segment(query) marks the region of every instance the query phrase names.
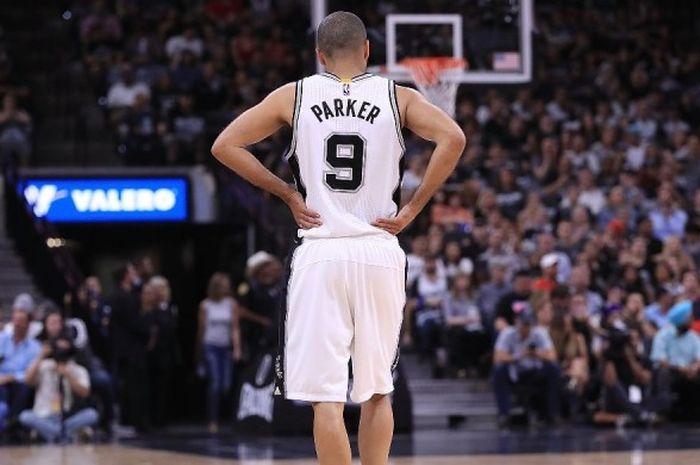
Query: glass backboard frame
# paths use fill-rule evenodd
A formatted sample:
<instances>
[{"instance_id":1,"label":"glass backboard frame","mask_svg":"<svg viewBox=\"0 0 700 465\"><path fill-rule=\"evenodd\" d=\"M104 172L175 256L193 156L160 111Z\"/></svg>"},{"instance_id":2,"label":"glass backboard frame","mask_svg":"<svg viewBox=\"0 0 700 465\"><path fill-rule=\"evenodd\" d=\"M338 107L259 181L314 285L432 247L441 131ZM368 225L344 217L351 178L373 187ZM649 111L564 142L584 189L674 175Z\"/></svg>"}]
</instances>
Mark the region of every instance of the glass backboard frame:
<instances>
[{"instance_id":1,"label":"glass backboard frame","mask_svg":"<svg viewBox=\"0 0 700 465\"><path fill-rule=\"evenodd\" d=\"M521 66L518 71L482 71L466 69L446 71L443 76L445 80L462 84L520 84L532 81L533 67L532 38L534 11L534 0L521 0L521 5L519 17L519 51ZM384 75L399 82L406 83L412 82L410 73L402 66L396 62L396 27L405 24L419 25L424 24L446 24L452 26L453 38L453 58L463 58L462 35L462 16L457 14L387 14L386 19L386 52L387 62L385 66L372 68L368 71ZM312 24L315 30L323 18L328 14L326 0L311 0L312 16ZM322 65L316 64L319 72L323 71Z\"/></svg>"}]
</instances>

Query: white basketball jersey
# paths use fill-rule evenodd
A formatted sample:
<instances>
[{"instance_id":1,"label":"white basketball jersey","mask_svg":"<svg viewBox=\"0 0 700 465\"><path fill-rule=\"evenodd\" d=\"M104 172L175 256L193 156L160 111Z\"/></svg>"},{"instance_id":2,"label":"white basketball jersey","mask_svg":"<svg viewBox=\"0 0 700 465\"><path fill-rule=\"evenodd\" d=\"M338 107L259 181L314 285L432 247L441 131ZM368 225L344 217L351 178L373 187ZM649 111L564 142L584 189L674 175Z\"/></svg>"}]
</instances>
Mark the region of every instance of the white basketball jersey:
<instances>
[{"instance_id":1,"label":"white basketball jersey","mask_svg":"<svg viewBox=\"0 0 700 465\"><path fill-rule=\"evenodd\" d=\"M298 189L305 199L308 207L320 214L323 226L307 230L299 230L299 237L320 238L371 236L389 236L386 232L370 225L375 219L392 217L397 214L400 197L400 183L403 171L402 160L404 150L399 112L394 81L371 74L362 74L350 80L342 80L328 72L301 79L297 82L291 146L287 156Z\"/></svg>"}]
</instances>

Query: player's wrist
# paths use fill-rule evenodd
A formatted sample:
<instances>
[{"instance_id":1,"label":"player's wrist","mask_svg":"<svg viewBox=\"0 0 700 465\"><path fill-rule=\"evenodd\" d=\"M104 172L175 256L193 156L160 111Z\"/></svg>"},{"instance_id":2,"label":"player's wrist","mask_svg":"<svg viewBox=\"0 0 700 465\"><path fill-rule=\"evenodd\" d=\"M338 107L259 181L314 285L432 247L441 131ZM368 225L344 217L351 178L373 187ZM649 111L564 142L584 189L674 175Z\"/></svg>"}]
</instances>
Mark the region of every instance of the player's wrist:
<instances>
[{"instance_id":1,"label":"player's wrist","mask_svg":"<svg viewBox=\"0 0 700 465\"><path fill-rule=\"evenodd\" d=\"M292 199L294 195L297 191L289 186L285 184L284 188L280 191L277 195L284 203L289 204Z\"/></svg>"}]
</instances>

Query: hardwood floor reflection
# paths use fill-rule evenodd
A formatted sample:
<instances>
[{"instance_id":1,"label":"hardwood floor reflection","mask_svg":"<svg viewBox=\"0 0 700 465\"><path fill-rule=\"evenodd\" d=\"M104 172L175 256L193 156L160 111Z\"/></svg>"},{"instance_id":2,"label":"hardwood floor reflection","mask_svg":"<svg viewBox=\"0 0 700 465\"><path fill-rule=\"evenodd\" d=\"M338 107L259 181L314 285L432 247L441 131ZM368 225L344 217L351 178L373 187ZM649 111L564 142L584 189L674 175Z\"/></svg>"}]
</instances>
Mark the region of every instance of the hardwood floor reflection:
<instances>
[{"instance_id":1,"label":"hardwood floor reflection","mask_svg":"<svg viewBox=\"0 0 700 465\"><path fill-rule=\"evenodd\" d=\"M116 445L104 446L79 446L59 447L43 446L21 447L0 447L0 463L11 465L192 465L315 465L315 460L284 460L262 459L239 460L211 458L194 455L141 449ZM590 453L489 455L429 457L409 457L393 458L390 465L651 465L697 465L700 461L700 450L681 450L675 451L594 452Z\"/></svg>"}]
</instances>

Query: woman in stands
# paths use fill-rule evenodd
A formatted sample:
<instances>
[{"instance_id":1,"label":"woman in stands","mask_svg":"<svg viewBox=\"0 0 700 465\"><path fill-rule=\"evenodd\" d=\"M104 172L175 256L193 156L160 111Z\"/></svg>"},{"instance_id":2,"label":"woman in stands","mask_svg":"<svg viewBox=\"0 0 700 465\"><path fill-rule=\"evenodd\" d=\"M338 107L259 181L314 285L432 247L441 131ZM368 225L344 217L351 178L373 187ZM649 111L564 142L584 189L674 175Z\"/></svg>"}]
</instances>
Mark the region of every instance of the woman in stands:
<instances>
[{"instance_id":1,"label":"woman in stands","mask_svg":"<svg viewBox=\"0 0 700 465\"><path fill-rule=\"evenodd\" d=\"M207 298L202 301L199 307L198 342L198 358L205 366L208 383L207 400L208 429L210 433L217 433L219 429L219 411L221 398L230 391L232 384L232 374L233 362L241 360L242 356L238 304L231 296L231 287L229 277L222 273L215 273L210 279L208 286Z\"/></svg>"}]
</instances>

